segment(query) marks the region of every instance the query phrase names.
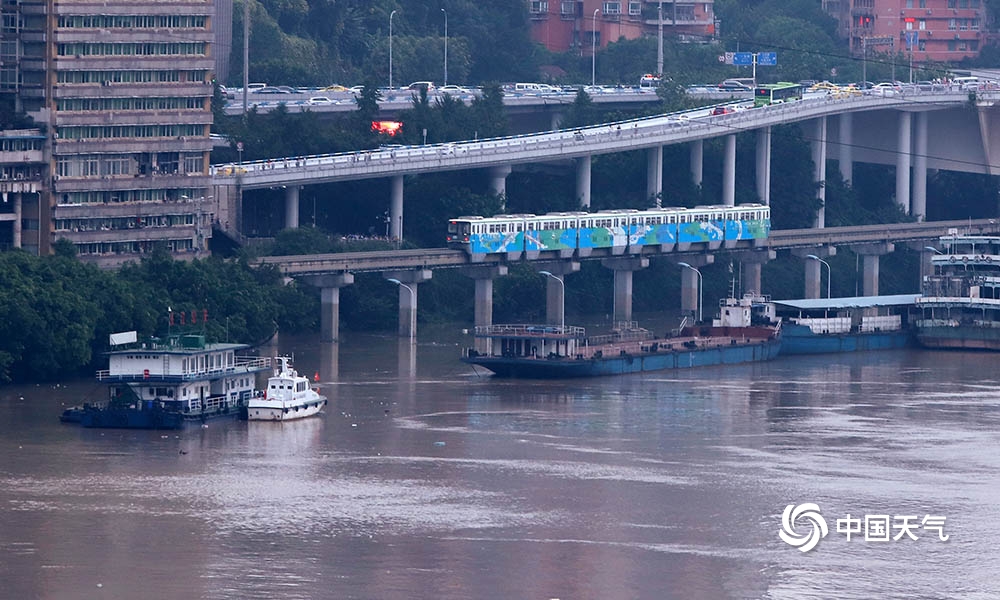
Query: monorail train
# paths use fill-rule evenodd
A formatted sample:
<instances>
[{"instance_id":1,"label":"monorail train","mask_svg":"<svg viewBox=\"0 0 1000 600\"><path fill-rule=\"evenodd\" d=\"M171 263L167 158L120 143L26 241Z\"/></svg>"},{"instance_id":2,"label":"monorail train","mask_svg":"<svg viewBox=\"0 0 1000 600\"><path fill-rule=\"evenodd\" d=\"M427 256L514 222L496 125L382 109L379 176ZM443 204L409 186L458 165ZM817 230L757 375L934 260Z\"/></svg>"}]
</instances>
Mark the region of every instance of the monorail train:
<instances>
[{"instance_id":1,"label":"monorail train","mask_svg":"<svg viewBox=\"0 0 1000 600\"><path fill-rule=\"evenodd\" d=\"M770 207L759 204L742 204L734 206L703 206L694 208L668 207L645 210L614 210L595 212L566 212L541 215L526 214L500 215L491 217L465 216L449 220L447 240L449 246L463 249L471 255L499 253L517 254L521 252L556 251L603 248L634 252L642 246L671 246L678 243L721 242L744 240L767 239L770 229Z\"/></svg>"}]
</instances>

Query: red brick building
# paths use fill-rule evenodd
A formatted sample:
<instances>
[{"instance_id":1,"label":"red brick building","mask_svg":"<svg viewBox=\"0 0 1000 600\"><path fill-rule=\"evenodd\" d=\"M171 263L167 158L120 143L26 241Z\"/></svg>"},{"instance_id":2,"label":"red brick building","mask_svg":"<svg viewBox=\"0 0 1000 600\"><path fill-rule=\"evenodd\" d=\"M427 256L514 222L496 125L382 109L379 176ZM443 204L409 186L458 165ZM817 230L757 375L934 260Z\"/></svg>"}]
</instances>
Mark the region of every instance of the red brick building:
<instances>
[{"instance_id":1,"label":"red brick building","mask_svg":"<svg viewBox=\"0 0 1000 600\"><path fill-rule=\"evenodd\" d=\"M985 24L987 15L982 0L823 0L824 9L838 19L841 35L849 40L852 51L861 53L863 44L880 51L888 51L891 47L882 40L891 38L894 49L908 53L907 36L915 36L917 42L913 50L914 62L932 61L952 62L978 54L986 40Z\"/></svg>"},{"instance_id":2,"label":"red brick building","mask_svg":"<svg viewBox=\"0 0 1000 600\"><path fill-rule=\"evenodd\" d=\"M635 39L643 35L654 35L658 32L660 0L528 0L532 38L553 51L579 50L583 54L589 54L594 46L602 47L621 38ZM704 0L697 2L662 2L662 17L665 35L697 40L713 38L715 31L714 0Z\"/></svg>"}]
</instances>

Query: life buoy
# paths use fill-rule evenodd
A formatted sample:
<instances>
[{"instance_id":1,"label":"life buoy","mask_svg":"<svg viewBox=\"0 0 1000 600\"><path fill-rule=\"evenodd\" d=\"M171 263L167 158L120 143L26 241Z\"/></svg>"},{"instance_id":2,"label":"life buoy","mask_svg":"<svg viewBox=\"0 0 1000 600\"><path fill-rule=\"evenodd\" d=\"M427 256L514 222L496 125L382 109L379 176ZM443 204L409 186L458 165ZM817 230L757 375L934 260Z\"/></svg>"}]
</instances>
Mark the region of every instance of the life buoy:
<instances>
[{"instance_id":1,"label":"life buoy","mask_svg":"<svg viewBox=\"0 0 1000 600\"><path fill-rule=\"evenodd\" d=\"M985 262L990 263L992 262L992 256L988 255L986 256L985 257Z\"/></svg>"},{"instance_id":2,"label":"life buoy","mask_svg":"<svg viewBox=\"0 0 1000 600\"><path fill-rule=\"evenodd\" d=\"M955 263L958 261L957 257L953 255L954 256L951 256L949 260L951 263Z\"/></svg>"},{"instance_id":3,"label":"life buoy","mask_svg":"<svg viewBox=\"0 0 1000 600\"><path fill-rule=\"evenodd\" d=\"M963 256L962 259L963 264L967 264L969 261L969 260L968 256Z\"/></svg>"}]
</instances>

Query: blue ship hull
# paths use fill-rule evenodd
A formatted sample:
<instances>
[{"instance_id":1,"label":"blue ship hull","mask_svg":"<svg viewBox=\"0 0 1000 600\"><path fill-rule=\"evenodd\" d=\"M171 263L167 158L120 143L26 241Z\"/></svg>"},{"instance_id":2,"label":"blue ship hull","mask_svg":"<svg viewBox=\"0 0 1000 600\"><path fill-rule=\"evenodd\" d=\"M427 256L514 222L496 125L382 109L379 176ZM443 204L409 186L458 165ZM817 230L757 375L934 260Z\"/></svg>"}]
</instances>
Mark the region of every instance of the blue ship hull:
<instances>
[{"instance_id":1,"label":"blue ship hull","mask_svg":"<svg viewBox=\"0 0 1000 600\"><path fill-rule=\"evenodd\" d=\"M161 430L180 429L189 424L200 424L211 419L245 417L245 407L234 407L220 411L201 414L184 414L179 412L154 408L104 407L86 407L79 415L79 424L85 428L108 428Z\"/></svg>"},{"instance_id":2,"label":"blue ship hull","mask_svg":"<svg viewBox=\"0 0 1000 600\"><path fill-rule=\"evenodd\" d=\"M501 377L532 378L569 378L603 376L741 363L771 360L777 356L782 346L780 338L752 344L702 348L691 350L668 350L632 355L628 354L590 359L576 359L569 357L548 358L480 356L462 358L463 362L484 367Z\"/></svg>"},{"instance_id":3,"label":"blue ship hull","mask_svg":"<svg viewBox=\"0 0 1000 600\"><path fill-rule=\"evenodd\" d=\"M782 334L782 343L781 354L788 355L833 353L880 350L899 349L906 347L910 341L910 333L904 330L888 332L877 332L834 334L815 334L807 326L791 324L783 325Z\"/></svg>"}]
</instances>

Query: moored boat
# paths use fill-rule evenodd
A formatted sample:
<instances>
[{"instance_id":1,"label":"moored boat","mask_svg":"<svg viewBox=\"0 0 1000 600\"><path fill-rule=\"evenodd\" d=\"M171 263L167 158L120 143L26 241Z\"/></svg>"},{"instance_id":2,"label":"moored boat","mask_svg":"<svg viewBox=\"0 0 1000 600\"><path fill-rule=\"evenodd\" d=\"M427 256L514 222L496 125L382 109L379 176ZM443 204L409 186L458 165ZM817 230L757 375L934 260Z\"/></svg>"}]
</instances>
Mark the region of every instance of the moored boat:
<instances>
[{"instance_id":1,"label":"moored boat","mask_svg":"<svg viewBox=\"0 0 1000 600\"><path fill-rule=\"evenodd\" d=\"M935 273L924 278L923 296L916 301L922 315L915 323L917 339L924 347L942 349L966 349L1000 351L1000 236L968 236L955 234L940 238L941 250L931 260Z\"/></svg>"},{"instance_id":2,"label":"moored boat","mask_svg":"<svg viewBox=\"0 0 1000 600\"><path fill-rule=\"evenodd\" d=\"M270 359L236 354L248 349L248 344L206 343L204 335L174 335L137 342L135 331L112 335L112 343L122 347L109 353L109 369L97 372L97 380L109 386L109 400L103 403L90 403L64 411L61 420L92 428L177 429L188 423L202 423L210 419L238 416L254 393L256 374L270 368Z\"/></svg>"},{"instance_id":3,"label":"moored boat","mask_svg":"<svg viewBox=\"0 0 1000 600\"><path fill-rule=\"evenodd\" d=\"M543 325L494 325L476 327L477 348L468 348L463 353L463 362L484 367L503 377L538 378L563 378L600 376L657 371L671 369L764 361L777 357L781 346L780 322L755 322L752 298L724 300L720 317L710 325L698 325L680 328L675 335L659 338L632 323L617 327L610 335L587 336L583 327Z\"/></svg>"},{"instance_id":4,"label":"moored boat","mask_svg":"<svg viewBox=\"0 0 1000 600\"><path fill-rule=\"evenodd\" d=\"M290 357L278 357L275 361L276 368L262 393L256 394L248 400L247 418L252 421L284 421L305 418L319 413L327 404L327 398L312 389L309 380L292 368Z\"/></svg>"},{"instance_id":5,"label":"moored boat","mask_svg":"<svg viewBox=\"0 0 1000 600\"><path fill-rule=\"evenodd\" d=\"M831 353L894 349L904 348L913 337L907 326L908 311L913 307L918 294L903 295L790 300L775 301L777 312L782 318L782 355Z\"/></svg>"}]
</instances>

